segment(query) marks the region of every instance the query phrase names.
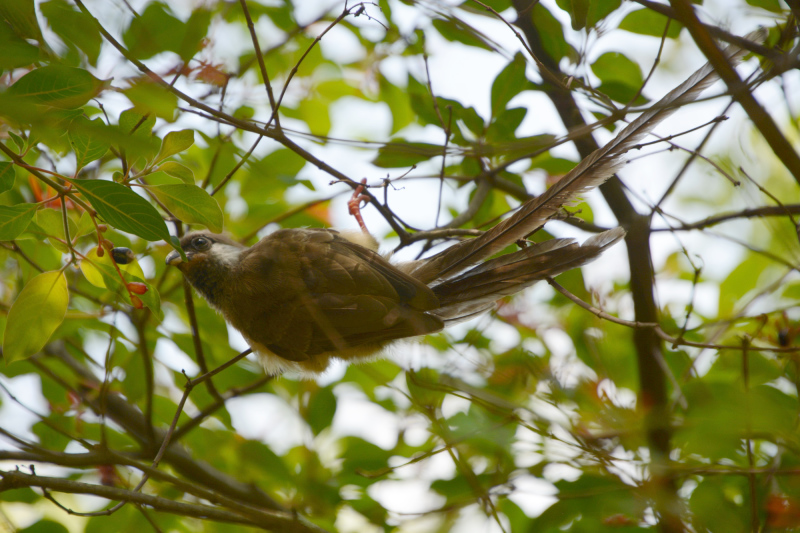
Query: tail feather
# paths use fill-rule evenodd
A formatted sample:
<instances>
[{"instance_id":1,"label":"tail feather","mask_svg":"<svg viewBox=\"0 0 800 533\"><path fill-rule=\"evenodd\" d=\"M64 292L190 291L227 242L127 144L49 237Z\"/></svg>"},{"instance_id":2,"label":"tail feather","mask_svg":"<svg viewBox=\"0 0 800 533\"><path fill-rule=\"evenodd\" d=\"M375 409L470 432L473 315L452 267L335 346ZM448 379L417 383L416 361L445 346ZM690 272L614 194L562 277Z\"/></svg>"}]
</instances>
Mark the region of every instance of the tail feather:
<instances>
[{"instance_id":1,"label":"tail feather","mask_svg":"<svg viewBox=\"0 0 800 533\"><path fill-rule=\"evenodd\" d=\"M447 322L462 320L491 307L495 301L503 296L514 294L540 280L554 276L592 261L606 249L624 237L625 231L618 227L594 236L580 245L572 239L556 239L529 246L519 251L487 261L459 276L448 280L432 287L441 304L440 308L431 312Z\"/></svg>"},{"instance_id":2,"label":"tail feather","mask_svg":"<svg viewBox=\"0 0 800 533\"><path fill-rule=\"evenodd\" d=\"M654 127L680 107L696 99L700 93L718 79L711 64L706 64L676 88L621 130L614 139L585 158L571 171L541 195L527 202L514 214L477 238L460 242L438 254L414 264L409 270L409 274L427 284L439 279L446 279L495 254L507 246L533 233L557 213L559 209L579 195L603 183L624 163L624 154L643 139ZM728 46L724 51L732 65L738 63L744 55L744 51L734 46ZM753 38L759 39L761 34L753 34Z\"/></svg>"}]
</instances>

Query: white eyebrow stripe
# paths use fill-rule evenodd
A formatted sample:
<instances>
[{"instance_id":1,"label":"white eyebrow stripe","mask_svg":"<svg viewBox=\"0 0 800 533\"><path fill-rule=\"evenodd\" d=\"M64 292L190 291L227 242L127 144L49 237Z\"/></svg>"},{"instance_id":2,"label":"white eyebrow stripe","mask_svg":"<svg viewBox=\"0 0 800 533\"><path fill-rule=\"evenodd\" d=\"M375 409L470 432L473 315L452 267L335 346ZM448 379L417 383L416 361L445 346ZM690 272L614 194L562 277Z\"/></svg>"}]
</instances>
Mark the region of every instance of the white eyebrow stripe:
<instances>
[{"instance_id":1,"label":"white eyebrow stripe","mask_svg":"<svg viewBox=\"0 0 800 533\"><path fill-rule=\"evenodd\" d=\"M239 257L243 250L244 249L221 243L214 243L212 246L213 254L216 260L221 263L230 266L238 262Z\"/></svg>"}]
</instances>

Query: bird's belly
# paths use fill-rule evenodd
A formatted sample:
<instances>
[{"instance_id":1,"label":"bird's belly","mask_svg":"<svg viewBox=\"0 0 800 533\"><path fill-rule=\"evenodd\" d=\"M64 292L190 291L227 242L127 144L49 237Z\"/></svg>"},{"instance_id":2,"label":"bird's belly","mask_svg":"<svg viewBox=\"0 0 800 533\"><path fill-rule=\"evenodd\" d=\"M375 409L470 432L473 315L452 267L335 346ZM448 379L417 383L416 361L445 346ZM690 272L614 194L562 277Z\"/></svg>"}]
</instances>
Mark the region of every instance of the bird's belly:
<instances>
[{"instance_id":1,"label":"bird's belly","mask_svg":"<svg viewBox=\"0 0 800 533\"><path fill-rule=\"evenodd\" d=\"M263 344L248 338L244 335L245 339L256 354L260 363L268 375L278 375L288 372L296 374L303 379L313 379L325 372L333 359L338 359L357 363L370 361L381 356L382 352L390 342L374 343L348 348L343 350L320 353L308 356L308 360L296 361L283 358L273 352Z\"/></svg>"}]
</instances>

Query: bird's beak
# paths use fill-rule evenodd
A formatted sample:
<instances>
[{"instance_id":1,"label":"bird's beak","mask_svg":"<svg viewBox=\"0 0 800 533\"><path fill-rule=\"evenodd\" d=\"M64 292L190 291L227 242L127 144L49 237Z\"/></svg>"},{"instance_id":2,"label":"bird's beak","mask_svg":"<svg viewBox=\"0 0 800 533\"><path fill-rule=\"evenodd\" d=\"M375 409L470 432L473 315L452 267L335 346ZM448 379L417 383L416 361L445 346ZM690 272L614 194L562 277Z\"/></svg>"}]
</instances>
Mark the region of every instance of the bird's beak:
<instances>
[{"instance_id":1,"label":"bird's beak","mask_svg":"<svg viewBox=\"0 0 800 533\"><path fill-rule=\"evenodd\" d=\"M173 250L166 256L165 261L166 264L172 266L176 266L182 262L181 256L178 250Z\"/></svg>"}]
</instances>

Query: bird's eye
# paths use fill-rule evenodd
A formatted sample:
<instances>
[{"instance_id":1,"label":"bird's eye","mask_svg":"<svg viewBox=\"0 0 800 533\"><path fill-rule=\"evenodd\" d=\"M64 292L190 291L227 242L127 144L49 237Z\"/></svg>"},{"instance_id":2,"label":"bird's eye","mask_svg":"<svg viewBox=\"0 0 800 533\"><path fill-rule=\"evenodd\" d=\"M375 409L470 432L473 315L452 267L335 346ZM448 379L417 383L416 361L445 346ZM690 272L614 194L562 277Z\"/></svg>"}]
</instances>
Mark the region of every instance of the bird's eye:
<instances>
[{"instance_id":1,"label":"bird's eye","mask_svg":"<svg viewBox=\"0 0 800 533\"><path fill-rule=\"evenodd\" d=\"M198 236L192 239L192 246L197 250L207 250L211 245L211 240L202 236Z\"/></svg>"}]
</instances>

